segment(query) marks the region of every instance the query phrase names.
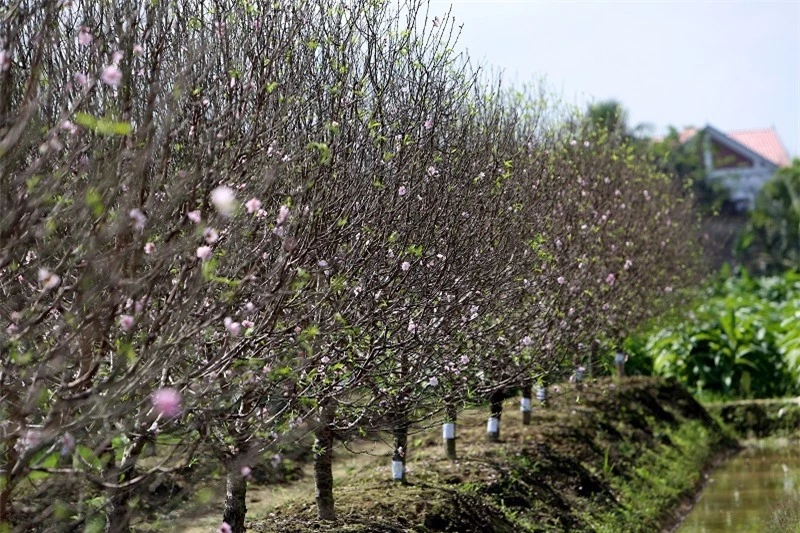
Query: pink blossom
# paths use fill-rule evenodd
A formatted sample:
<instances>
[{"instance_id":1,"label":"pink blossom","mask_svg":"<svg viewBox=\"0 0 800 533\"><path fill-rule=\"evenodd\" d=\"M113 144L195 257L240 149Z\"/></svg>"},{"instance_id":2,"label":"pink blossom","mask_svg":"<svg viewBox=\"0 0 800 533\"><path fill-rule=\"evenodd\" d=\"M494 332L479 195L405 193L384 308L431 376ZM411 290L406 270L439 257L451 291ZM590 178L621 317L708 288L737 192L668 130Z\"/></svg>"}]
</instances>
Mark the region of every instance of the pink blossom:
<instances>
[{"instance_id":1,"label":"pink blossom","mask_svg":"<svg viewBox=\"0 0 800 533\"><path fill-rule=\"evenodd\" d=\"M284 224L288 218L290 210L288 206L282 205L279 210L279 213L276 220L277 225L280 226Z\"/></svg>"},{"instance_id":2,"label":"pink blossom","mask_svg":"<svg viewBox=\"0 0 800 533\"><path fill-rule=\"evenodd\" d=\"M408 271L409 270L411 265L408 261L404 261L401 265L401 269L404 271Z\"/></svg>"},{"instance_id":3,"label":"pink blossom","mask_svg":"<svg viewBox=\"0 0 800 533\"><path fill-rule=\"evenodd\" d=\"M261 208L262 204L260 200L256 198L252 198L245 203L245 207L248 213L251 214L258 212Z\"/></svg>"},{"instance_id":4,"label":"pink blossom","mask_svg":"<svg viewBox=\"0 0 800 533\"><path fill-rule=\"evenodd\" d=\"M531 336L524 336L521 341L521 345L525 347L529 347L533 345L534 342Z\"/></svg>"},{"instance_id":5,"label":"pink blossom","mask_svg":"<svg viewBox=\"0 0 800 533\"><path fill-rule=\"evenodd\" d=\"M564 277L563 276L559 276L556 281L557 281L558 284L561 285L565 284L566 281Z\"/></svg>"},{"instance_id":6,"label":"pink blossom","mask_svg":"<svg viewBox=\"0 0 800 533\"><path fill-rule=\"evenodd\" d=\"M206 243L210 244L214 244L218 241L219 235L216 229L212 227L208 227L204 229L202 234Z\"/></svg>"},{"instance_id":7,"label":"pink blossom","mask_svg":"<svg viewBox=\"0 0 800 533\"><path fill-rule=\"evenodd\" d=\"M424 128L428 130L432 129L434 125L434 121L432 117L430 116L429 115L424 123Z\"/></svg>"},{"instance_id":8,"label":"pink blossom","mask_svg":"<svg viewBox=\"0 0 800 533\"><path fill-rule=\"evenodd\" d=\"M129 217L133 222L134 228L138 231L143 231L147 219L140 209L134 208L129 211Z\"/></svg>"},{"instance_id":9,"label":"pink blossom","mask_svg":"<svg viewBox=\"0 0 800 533\"><path fill-rule=\"evenodd\" d=\"M616 277L614 273L609 273L605 280L605 282L609 285L614 285L616 278Z\"/></svg>"},{"instance_id":10,"label":"pink blossom","mask_svg":"<svg viewBox=\"0 0 800 533\"><path fill-rule=\"evenodd\" d=\"M197 248L196 253L196 257L202 261L206 261L210 259L212 255L212 247L204 245Z\"/></svg>"},{"instance_id":11,"label":"pink blossom","mask_svg":"<svg viewBox=\"0 0 800 533\"><path fill-rule=\"evenodd\" d=\"M438 175L439 173L439 171L432 165L427 168L427 174L432 177L434 177Z\"/></svg>"},{"instance_id":12,"label":"pink blossom","mask_svg":"<svg viewBox=\"0 0 800 533\"><path fill-rule=\"evenodd\" d=\"M247 466L243 466L241 469L241 473L242 477L249 477L251 474L251 468Z\"/></svg>"},{"instance_id":13,"label":"pink blossom","mask_svg":"<svg viewBox=\"0 0 800 533\"><path fill-rule=\"evenodd\" d=\"M93 36L90 32L88 26L83 26L79 29L77 40L80 45L86 47L90 46L93 41Z\"/></svg>"},{"instance_id":14,"label":"pink blossom","mask_svg":"<svg viewBox=\"0 0 800 533\"><path fill-rule=\"evenodd\" d=\"M433 19L432 25L434 26L432 27L437 27L441 25L441 17L437 16Z\"/></svg>"},{"instance_id":15,"label":"pink blossom","mask_svg":"<svg viewBox=\"0 0 800 533\"><path fill-rule=\"evenodd\" d=\"M434 376L429 378L429 385L433 387L434 387L438 386L439 382L438 378Z\"/></svg>"},{"instance_id":16,"label":"pink blossom","mask_svg":"<svg viewBox=\"0 0 800 533\"><path fill-rule=\"evenodd\" d=\"M249 320L243 320L241 324L242 324L242 326L248 329L254 327L254 322Z\"/></svg>"},{"instance_id":17,"label":"pink blossom","mask_svg":"<svg viewBox=\"0 0 800 533\"><path fill-rule=\"evenodd\" d=\"M5 71L9 69L11 65L11 53L4 49L0 49L0 72Z\"/></svg>"},{"instance_id":18,"label":"pink blossom","mask_svg":"<svg viewBox=\"0 0 800 533\"><path fill-rule=\"evenodd\" d=\"M118 87L121 82L122 78L122 74L120 70L116 64L112 64L105 67L101 73L100 78L102 82L112 87Z\"/></svg>"},{"instance_id":19,"label":"pink blossom","mask_svg":"<svg viewBox=\"0 0 800 533\"><path fill-rule=\"evenodd\" d=\"M229 317L225 317L224 322L225 329L229 332L230 335L235 337L239 335L241 331L241 323L233 321L233 319Z\"/></svg>"},{"instance_id":20,"label":"pink blossom","mask_svg":"<svg viewBox=\"0 0 800 533\"><path fill-rule=\"evenodd\" d=\"M73 78L76 83L81 86L86 86L90 82L89 78L86 74L78 72L74 74Z\"/></svg>"},{"instance_id":21,"label":"pink blossom","mask_svg":"<svg viewBox=\"0 0 800 533\"><path fill-rule=\"evenodd\" d=\"M68 132L73 135L77 133L78 129L76 125L72 122L68 120L64 120L61 124L60 128Z\"/></svg>"},{"instance_id":22,"label":"pink blossom","mask_svg":"<svg viewBox=\"0 0 800 533\"><path fill-rule=\"evenodd\" d=\"M147 242L144 246L144 253L147 254L151 254L156 251L155 250L155 244L152 242Z\"/></svg>"},{"instance_id":23,"label":"pink blossom","mask_svg":"<svg viewBox=\"0 0 800 533\"><path fill-rule=\"evenodd\" d=\"M632 262L629 258L625 262L623 267L626 271L630 269L631 268L633 263Z\"/></svg>"},{"instance_id":24,"label":"pink blossom","mask_svg":"<svg viewBox=\"0 0 800 533\"><path fill-rule=\"evenodd\" d=\"M179 392L172 388L160 388L151 395L151 401L157 415L167 418L173 418L178 416L181 411L181 396Z\"/></svg>"},{"instance_id":25,"label":"pink blossom","mask_svg":"<svg viewBox=\"0 0 800 533\"><path fill-rule=\"evenodd\" d=\"M577 144L577 140L573 139L569 141L570 146L576 146Z\"/></svg>"},{"instance_id":26,"label":"pink blossom","mask_svg":"<svg viewBox=\"0 0 800 533\"><path fill-rule=\"evenodd\" d=\"M667 286L664 289L664 291L665 293L669 293L673 292L673 287L669 286Z\"/></svg>"},{"instance_id":27,"label":"pink blossom","mask_svg":"<svg viewBox=\"0 0 800 533\"><path fill-rule=\"evenodd\" d=\"M112 57L112 64L116 66L118 66L124 55L122 51L116 50L118 51L113 52Z\"/></svg>"},{"instance_id":28,"label":"pink blossom","mask_svg":"<svg viewBox=\"0 0 800 533\"><path fill-rule=\"evenodd\" d=\"M460 363L463 365L467 365L469 363L470 359L467 355L462 355L460 359Z\"/></svg>"},{"instance_id":29,"label":"pink blossom","mask_svg":"<svg viewBox=\"0 0 800 533\"><path fill-rule=\"evenodd\" d=\"M128 332L134 327L135 323L134 317L130 315L124 314L119 317L119 322L120 326L123 331Z\"/></svg>"},{"instance_id":30,"label":"pink blossom","mask_svg":"<svg viewBox=\"0 0 800 533\"><path fill-rule=\"evenodd\" d=\"M223 216L227 217L232 215L236 207L236 199L234 191L230 187L224 186L219 186L212 190L210 195L212 203L219 213Z\"/></svg>"},{"instance_id":31,"label":"pink blossom","mask_svg":"<svg viewBox=\"0 0 800 533\"><path fill-rule=\"evenodd\" d=\"M401 197L405 195L407 191L405 186L401 186L398 188L397 195Z\"/></svg>"},{"instance_id":32,"label":"pink blossom","mask_svg":"<svg viewBox=\"0 0 800 533\"><path fill-rule=\"evenodd\" d=\"M245 309L249 312L253 312L255 310L255 306L251 301L247 301L245 305Z\"/></svg>"},{"instance_id":33,"label":"pink blossom","mask_svg":"<svg viewBox=\"0 0 800 533\"><path fill-rule=\"evenodd\" d=\"M201 215L199 210L194 210L187 213L187 217L188 217L190 221L196 224L200 222L201 222Z\"/></svg>"},{"instance_id":34,"label":"pink blossom","mask_svg":"<svg viewBox=\"0 0 800 533\"><path fill-rule=\"evenodd\" d=\"M144 51L143 47L139 44L135 44L132 50L134 55L139 56L143 55Z\"/></svg>"},{"instance_id":35,"label":"pink blossom","mask_svg":"<svg viewBox=\"0 0 800 533\"><path fill-rule=\"evenodd\" d=\"M61 280L59 276L55 274L44 268L40 268L38 272L38 279L44 290L50 290L58 286Z\"/></svg>"},{"instance_id":36,"label":"pink blossom","mask_svg":"<svg viewBox=\"0 0 800 533\"><path fill-rule=\"evenodd\" d=\"M417 328L417 324L412 319L410 320L407 328L408 332L412 333L416 332Z\"/></svg>"}]
</instances>

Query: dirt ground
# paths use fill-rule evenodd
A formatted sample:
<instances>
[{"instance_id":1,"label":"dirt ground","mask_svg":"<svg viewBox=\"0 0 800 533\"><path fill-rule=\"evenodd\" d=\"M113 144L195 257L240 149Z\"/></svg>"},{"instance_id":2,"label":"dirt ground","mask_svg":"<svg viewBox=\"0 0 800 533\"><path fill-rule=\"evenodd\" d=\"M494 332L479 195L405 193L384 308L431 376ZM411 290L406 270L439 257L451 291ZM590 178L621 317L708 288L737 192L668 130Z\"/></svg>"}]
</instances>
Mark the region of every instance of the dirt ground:
<instances>
[{"instance_id":1,"label":"dirt ground","mask_svg":"<svg viewBox=\"0 0 800 533\"><path fill-rule=\"evenodd\" d=\"M547 407L535 404L531 425L522 426L518 398L506 401L501 426L501 443L488 443L485 436L487 411L473 410L463 413L458 421L458 461L445 460L440 427L419 432L410 438L407 484L400 485L390 480L390 448L383 442L350 443L357 453L339 448L334 468L337 522L317 521L310 464L299 481L279 486L251 485L248 489L248 529L257 532L413 532L628 531L654 531L674 525L681 509L703 483L703 471L718 458L736 447L736 443L679 384L650 378L630 378L620 382L605 378L582 386L563 385L550 387ZM219 525L222 495L218 493L207 502L169 520L172 531L211 532Z\"/></svg>"}]
</instances>

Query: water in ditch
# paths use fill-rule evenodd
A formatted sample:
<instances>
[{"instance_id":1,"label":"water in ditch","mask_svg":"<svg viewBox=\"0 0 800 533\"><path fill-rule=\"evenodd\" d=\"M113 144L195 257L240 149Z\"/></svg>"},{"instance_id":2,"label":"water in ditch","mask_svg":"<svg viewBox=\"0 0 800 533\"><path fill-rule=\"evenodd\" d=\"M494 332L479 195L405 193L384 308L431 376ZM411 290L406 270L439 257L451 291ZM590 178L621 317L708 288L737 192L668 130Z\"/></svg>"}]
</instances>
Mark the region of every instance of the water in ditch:
<instances>
[{"instance_id":1,"label":"water in ditch","mask_svg":"<svg viewBox=\"0 0 800 533\"><path fill-rule=\"evenodd\" d=\"M778 447L748 448L711 473L710 478L699 499L679 529L678 533L767 532L767 521L782 502L788 505L788 499L794 498L795 506L800 505L800 443Z\"/></svg>"}]
</instances>

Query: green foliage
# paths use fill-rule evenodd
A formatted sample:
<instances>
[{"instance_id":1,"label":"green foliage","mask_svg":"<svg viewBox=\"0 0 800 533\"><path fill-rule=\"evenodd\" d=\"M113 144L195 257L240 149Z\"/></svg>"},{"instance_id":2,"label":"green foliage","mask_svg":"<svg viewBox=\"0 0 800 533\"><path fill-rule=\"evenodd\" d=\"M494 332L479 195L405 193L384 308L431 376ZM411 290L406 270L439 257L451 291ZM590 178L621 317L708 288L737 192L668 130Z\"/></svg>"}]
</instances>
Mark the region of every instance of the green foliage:
<instances>
[{"instance_id":1,"label":"green foliage","mask_svg":"<svg viewBox=\"0 0 800 533\"><path fill-rule=\"evenodd\" d=\"M676 378L695 393L712 396L758 398L797 394L800 374L800 310L800 274L792 272L780 277L752 278L745 272L739 276L728 278L708 287L699 303L672 324L656 327L646 333L626 339L626 349L631 355L631 367L652 368L653 374Z\"/></svg>"},{"instance_id":2,"label":"green foliage","mask_svg":"<svg viewBox=\"0 0 800 533\"><path fill-rule=\"evenodd\" d=\"M795 158L791 166L780 169L771 180L766 183L759 193L747 232L740 243L740 253L746 253L755 259L759 270L772 273L791 268L797 269L800 264L800 159Z\"/></svg>"}]
</instances>

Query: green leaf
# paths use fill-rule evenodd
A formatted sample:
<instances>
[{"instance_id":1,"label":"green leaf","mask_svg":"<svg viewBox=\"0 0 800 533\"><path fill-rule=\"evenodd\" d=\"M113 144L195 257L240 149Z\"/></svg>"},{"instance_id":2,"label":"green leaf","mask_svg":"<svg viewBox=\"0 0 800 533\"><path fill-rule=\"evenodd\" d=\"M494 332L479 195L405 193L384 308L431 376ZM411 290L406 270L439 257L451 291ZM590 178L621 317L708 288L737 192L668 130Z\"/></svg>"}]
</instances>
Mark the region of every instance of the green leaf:
<instances>
[{"instance_id":1,"label":"green leaf","mask_svg":"<svg viewBox=\"0 0 800 533\"><path fill-rule=\"evenodd\" d=\"M107 136L124 136L128 135L133 131L130 123L101 118L97 118L85 113L78 112L75 116L75 122L79 125L88 129L100 135Z\"/></svg>"}]
</instances>

